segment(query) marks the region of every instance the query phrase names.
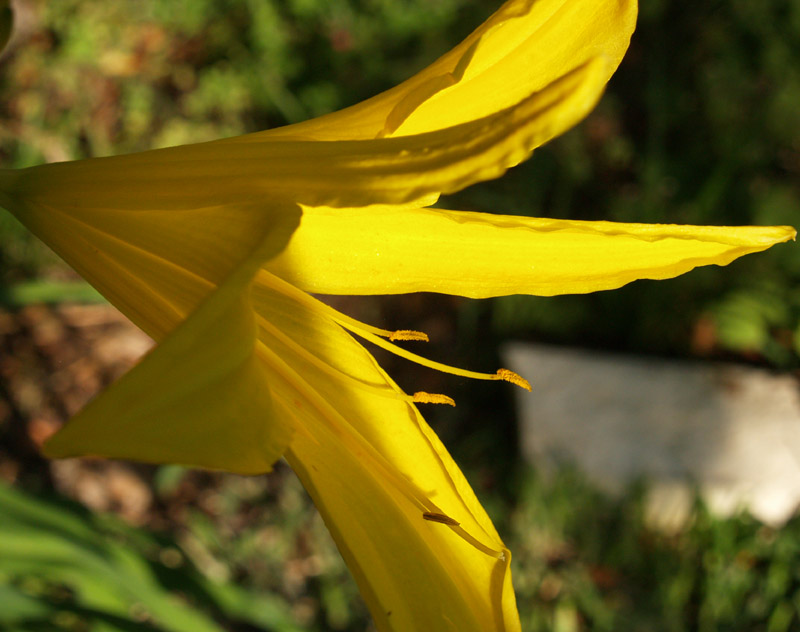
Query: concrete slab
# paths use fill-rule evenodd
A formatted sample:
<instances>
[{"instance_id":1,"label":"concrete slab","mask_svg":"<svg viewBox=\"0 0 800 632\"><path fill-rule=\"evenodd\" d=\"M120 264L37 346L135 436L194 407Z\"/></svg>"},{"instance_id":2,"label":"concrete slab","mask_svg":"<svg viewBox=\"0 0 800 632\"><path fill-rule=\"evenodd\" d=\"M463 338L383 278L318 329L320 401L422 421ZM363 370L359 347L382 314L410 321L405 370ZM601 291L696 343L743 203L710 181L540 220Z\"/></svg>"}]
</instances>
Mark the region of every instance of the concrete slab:
<instances>
[{"instance_id":1,"label":"concrete slab","mask_svg":"<svg viewBox=\"0 0 800 632\"><path fill-rule=\"evenodd\" d=\"M546 470L568 462L580 467L599 488L617 495L639 478L650 482L646 513L653 524L667 530L679 528L690 516L694 490L698 490L711 510L724 517L745 509L768 525L779 526L791 517L800 505L800 392L796 378L746 366L667 360L517 343L506 346L504 353L506 365L532 382L533 393L518 393L522 453L531 463Z\"/></svg>"}]
</instances>

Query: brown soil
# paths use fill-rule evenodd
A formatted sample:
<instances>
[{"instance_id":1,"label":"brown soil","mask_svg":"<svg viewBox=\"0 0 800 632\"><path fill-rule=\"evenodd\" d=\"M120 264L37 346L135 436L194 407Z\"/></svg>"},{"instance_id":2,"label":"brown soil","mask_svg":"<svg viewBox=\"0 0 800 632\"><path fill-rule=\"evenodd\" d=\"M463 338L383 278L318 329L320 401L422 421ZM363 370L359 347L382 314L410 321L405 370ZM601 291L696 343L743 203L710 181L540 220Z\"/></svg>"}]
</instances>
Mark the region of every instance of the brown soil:
<instances>
[{"instance_id":1,"label":"brown soil","mask_svg":"<svg viewBox=\"0 0 800 632\"><path fill-rule=\"evenodd\" d=\"M117 462L70 459L48 462L40 454L39 450L45 440L101 390L127 371L152 345L152 341L112 307L105 305L65 305L54 306L31 305L14 312L0 311L0 476L9 482L24 482L26 486L54 488L94 509L113 510L132 522L141 524L152 502L150 488L136 466Z\"/></svg>"}]
</instances>

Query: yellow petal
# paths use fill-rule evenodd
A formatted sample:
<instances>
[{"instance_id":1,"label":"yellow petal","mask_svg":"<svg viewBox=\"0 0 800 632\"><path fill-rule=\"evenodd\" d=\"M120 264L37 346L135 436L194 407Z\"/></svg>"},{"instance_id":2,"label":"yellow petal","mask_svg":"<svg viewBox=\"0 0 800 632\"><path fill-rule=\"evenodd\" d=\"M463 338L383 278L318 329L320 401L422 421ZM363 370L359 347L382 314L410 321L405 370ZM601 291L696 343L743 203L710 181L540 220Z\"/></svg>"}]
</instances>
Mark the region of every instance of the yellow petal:
<instances>
[{"instance_id":1,"label":"yellow petal","mask_svg":"<svg viewBox=\"0 0 800 632\"><path fill-rule=\"evenodd\" d=\"M619 64L627 48L636 21L637 3L632 0L512 0L504 5L456 48L404 83L371 99L344 110L296 125L261 133L275 137L289 134L329 140L374 138L379 136L418 134L445 128L485 117L512 106L593 58L607 58L602 84L606 83Z\"/></svg>"},{"instance_id":2,"label":"yellow petal","mask_svg":"<svg viewBox=\"0 0 800 632\"><path fill-rule=\"evenodd\" d=\"M0 189L32 206L62 210L71 215L84 211L135 210L176 211L232 205L247 207L254 215L261 204L268 214L272 205L298 203L310 205L359 206L381 203L404 204L443 192L454 192L479 181L499 176L529 156L531 147L541 144L576 123L595 105L605 83L606 61L596 58L510 108L462 125L417 136L355 141L261 140L255 135L121 156L39 166L11 174L0 172ZM14 176L13 189L3 181Z\"/></svg>"},{"instance_id":3,"label":"yellow petal","mask_svg":"<svg viewBox=\"0 0 800 632\"><path fill-rule=\"evenodd\" d=\"M294 419L297 431L286 457L314 499L357 580L380 630L450 629L459 631L518 630L515 601L510 582L509 557L491 522L455 463L408 398L379 367L373 357L330 319L317 300L304 295L264 271L253 284L253 302L258 318L263 355L277 414Z\"/></svg>"},{"instance_id":4,"label":"yellow petal","mask_svg":"<svg viewBox=\"0 0 800 632\"><path fill-rule=\"evenodd\" d=\"M249 474L267 471L285 450L293 431L291 418L275 416L271 403L266 372L257 353L255 323L248 289L251 279L273 246L267 242L236 269L226 281L184 322L132 370L93 401L45 444L44 452L47 457L96 456L130 459L156 463L177 463Z\"/></svg>"},{"instance_id":5,"label":"yellow petal","mask_svg":"<svg viewBox=\"0 0 800 632\"><path fill-rule=\"evenodd\" d=\"M352 573L379 630L445 630L453 632L510 632L520 629L509 569L510 553L502 549L503 559L478 549L446 523L425 519L423 510L390 488L385 480L332 435L321 432L316 442L303 435L293 444L286 458L314 500Z\"/></svg>"},{"instance_id":6,"label":"yellow petal","mask_svg":"<svg viewBox=\"0 0 800 632\"><path fill-rule=\"evenodd\" d=\"M0 203L14 213L16 217L149 335L159 341L177 325L256 248L262 248L265 259L282 249L299 220L300 209L290 204L257 204L245 202L211 206L170 205L157 190L150 190L147 178L129 180L116 194L96 195L89 181L106 177L125 178L125 165L109 159L54 164L20 171L0 171ZM269 252L263 251L264 240L271 242ZM130 192L138 189L138 198L135 202ZM182 184L191 191L191 182Z\"/></svg>"},{"instance_id":7,"label":"yellow petal","mask_svg":"<svg viewBox=\"0 0 800 632\"><path fill-rule=\"evenodd\" d=\"M738 257L763 250L794 237L794 229L787 227L708 227L590 222L529 218L427 209L394 209L388 206L363 209L305 208L300 228L294 233L287 248L268 265L272 272L308 292L338 294L379 294L429 291L461 295L476 298L521 293L545 296L613 289L637 279L662 279L674 277L704 264L726 265Z\"/></svg>"}]
</instances>

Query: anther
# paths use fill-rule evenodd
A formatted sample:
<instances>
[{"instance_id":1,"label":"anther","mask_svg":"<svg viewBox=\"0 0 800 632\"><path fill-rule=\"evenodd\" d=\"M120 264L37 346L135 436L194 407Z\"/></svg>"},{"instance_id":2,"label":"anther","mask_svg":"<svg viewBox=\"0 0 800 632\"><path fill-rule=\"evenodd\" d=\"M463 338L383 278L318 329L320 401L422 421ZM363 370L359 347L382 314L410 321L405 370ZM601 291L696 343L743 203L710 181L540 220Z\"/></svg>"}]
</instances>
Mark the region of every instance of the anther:
<instances>
[{"instance_id":1,"label":"anther","mask_svg":"<svg viewBox=\"0 0 800 632\"><path fill-rule=\"evenodd\" d=\"M436 512L424 512L422 515L423 519L429 521L452 526L459 526L460 522L444 514Z\"/></svg>"},{"instance_id":2,"label":"anther","mask_svg":"<svg viewBox=\"0 0 800 632\"><path fill-rule=\"evenodd\" d=\"M389 337L390 341L420 341L429 342L429 336L423 332L412 330L398 330L392 332Z\"/></svg>"},{"instance_id":3,"label":"anther","mask_svg":"<svg viewBox=\"0 0 800 632\"><path fill-rule=\"evenodd\" d=\"M502 368L497 371L496 376L500 379L506 381L530 391L532 390L529 382L525 379L516 373L507 369Z\"/></svg>"},{"instance_id":4,"label":"anther","mask_svg":"<svg viewBox=\"0 0 800 632\"><path fill-rule=\"evenodd\" d=\"M438 404L446 404L455 407L455 401L451 398L445 395L441 394L422 392L421 391L413 394L412 398L415 403Z\"/></svg>"}]
</instances>

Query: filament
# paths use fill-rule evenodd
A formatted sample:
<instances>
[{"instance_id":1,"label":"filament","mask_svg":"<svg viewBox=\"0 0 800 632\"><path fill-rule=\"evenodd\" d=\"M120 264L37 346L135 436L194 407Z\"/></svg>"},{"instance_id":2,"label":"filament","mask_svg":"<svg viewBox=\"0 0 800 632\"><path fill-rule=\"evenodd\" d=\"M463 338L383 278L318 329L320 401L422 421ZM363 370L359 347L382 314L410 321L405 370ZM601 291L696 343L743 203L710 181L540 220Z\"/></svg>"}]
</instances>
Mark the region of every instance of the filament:
<instances>
[{"instance_id":1,"label":"filament","mask_svg":"<svg viewBox=\"0 0 800 632\"><path fill-rule=\"evenodd\" d=\"M345 380L352 386L379 396L412 403L446 404L455 406L454 400L446 395L421 392L416 393L410 396L401 391L389 388L382 388L380 384L366 382L347 373L333 366L301 345L260 314L256 314L259 326L305 360L335 380Z\"/></svg>"},{"instance_id":2,"label":"filament","mask_svg":"<svg viewBox=\"0 0 800 632\"><path fill-rule=\"evenodd\" d=\"M327 316L347 330L376 345L394 354L426 367L446 373L468 378L482 380L505 381L530 391L531 387L529 382L516 373L504 368L499 369L496 373L483 373L462 369L434 361L392 344L393 341L402 340L428 341L428 337L425 333L412 330L402 330L392 331L379 328L361 322L338 311L276 276L262 269L257 278L269 286L317 312ZM449 403L436 401L423 403Z\"/></svg>"}]
</instances>

